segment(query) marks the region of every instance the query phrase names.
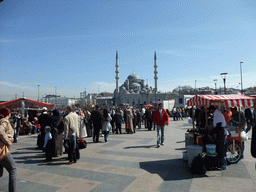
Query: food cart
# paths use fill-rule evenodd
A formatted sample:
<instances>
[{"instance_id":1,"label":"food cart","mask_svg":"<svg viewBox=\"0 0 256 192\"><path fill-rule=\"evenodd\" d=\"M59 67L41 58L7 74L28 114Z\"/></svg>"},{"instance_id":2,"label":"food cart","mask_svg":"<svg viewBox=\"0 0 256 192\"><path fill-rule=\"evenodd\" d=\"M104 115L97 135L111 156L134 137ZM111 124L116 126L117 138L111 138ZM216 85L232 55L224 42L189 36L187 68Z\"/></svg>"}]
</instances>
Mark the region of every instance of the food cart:
<instances>
[{"instance_id":1,"label":"food cart","mask_svg":"<svg viewBox=\"0 0 256 192\"><path fill-rule=\"evenodd\" d=\"M212 105L219 106L223 107L221 108L237 107L240 111L240 107L253 107L255 98L243 95L197 95L187 101L187 106L191 106L193 111L195 105L196 106L204 106L206 112L206 108ZM227 139L227 161L232 164L233 163L237 163L240 159L242 154L243 148L242 143L244 140L244 135L241 136L241 133L237 133L237 127L231 126L227 126L226 128L229 133ZM193 121L192 119L193 128L187 131L190 133L186 133L186 146L189 145L197 145L202 146L204 145L201 139L202 137L201 133L198 133L198 128L195 127L194 122L194 113L192 113L193 115ZM207 118L207 113L205 112L206 123L205 130L209 129ZM240 120L240 113L239 114L239 122Z\"/></svg>"}]
</instances>

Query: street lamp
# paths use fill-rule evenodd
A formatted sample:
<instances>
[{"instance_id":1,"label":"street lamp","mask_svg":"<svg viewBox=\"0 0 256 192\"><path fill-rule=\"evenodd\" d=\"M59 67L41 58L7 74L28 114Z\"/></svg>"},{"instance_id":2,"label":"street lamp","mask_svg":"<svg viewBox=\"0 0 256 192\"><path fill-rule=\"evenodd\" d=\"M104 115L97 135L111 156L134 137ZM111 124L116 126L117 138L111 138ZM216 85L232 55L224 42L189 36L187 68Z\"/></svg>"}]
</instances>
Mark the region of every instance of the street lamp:
<instances>
[{"instance_id":1,"label":"street lamp","mask_svg":"<svg viewBox=\"0 0 256 192\"><path fill-rule=\"evenodd\" d=\"M215 94L217 94L217 82L216 84L217 80L217 79L212 80L214 81L215 85Z\"/></svg>"},{"instance_id":2,"label":"street lamp","mask_svg":"<svg viewBox=\"0 0 256 192\"><path fill-rule=\"evenodd\" d=\"M37 85L38 87L38 102L39 100L39 86L41 85Z\"/></svg>"},{"instance_id":3,"label":"street lamp","mask_svg":"<svg viewBox=\"0 0 256 192\"><path fill-rule=\"evenodd\" d=\"M195 80L195 96L197 94L196 89L196 84L197 80Z\"/></svg>"},{"instance_id":4,"label":"street lamp","mask_svg":"<svg viewBox=\"0 0 256 192\"><path fill-rule=\"evenodd\" d=\"M243 90L242 79L242 65L241 64L244 62L240 62L240 68L241 80L241 94L243 94Z\"/></svg>"},{"instance_id":5,"label":"street lamp","mask_svg":"<svg viewBox=\"0 0 256 192\"><path fill-rule=\"evenodd\" d=\"M226 75L229 73L220 73L221 77L222 76L224 84L224 94L226 94L226 83L225 85L226 81Z\"/></svg>"}]
</instances>

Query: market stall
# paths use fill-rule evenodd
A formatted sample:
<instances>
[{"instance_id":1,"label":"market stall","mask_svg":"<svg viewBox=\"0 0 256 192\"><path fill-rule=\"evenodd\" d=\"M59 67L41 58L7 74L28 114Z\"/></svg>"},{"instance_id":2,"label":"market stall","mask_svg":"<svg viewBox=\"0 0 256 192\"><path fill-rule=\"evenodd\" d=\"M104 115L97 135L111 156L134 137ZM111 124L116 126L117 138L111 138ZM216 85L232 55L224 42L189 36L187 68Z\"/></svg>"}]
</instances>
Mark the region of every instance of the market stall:
<instances>
[{"instance_id":1,"label":"market stall","mask_svg":"<svg viewBox=\"0 0 256 192\"><path fill-rule=\"evenodd\" d=\"M41 102L25 98L21 98L6 102L4 102L0 103L0 108L2 107L6 107L12 110L21 111L22 118L23 117L25 116L25 112L31 110L38 110L44 107L48 107L46 108L50 109L54 108L55 105L54 104L46 103Z\"/></svg>"},{"instance_id":2,"label":"market stall","mask_svg":"<svg viewBox=\"0 0 256 192\"><path fill-rule=\"evenodd\" d=\"M236 107L240 110L241 107L253 107L255 98L243 95L197 95L187 101L187 106L191 106L193 111L195 106L197 108L202 107L200 108L206 112L204 113L206 122L204 128L195 126L194 119L194 112L193 115L193 121L192 119L193 128L188 130L185 136L185 141L187 149L188 154L187 154L189 162L188 162L191 167L191 162L196 155L204 153L205 157L211 157L212 161L217 161L216 146L213 144L207 144L207 140L214 140L213 136L210 134L213 127L209 124L208 120L209 118L207 114L207 107L212 105L217 106L222 110L232 107ZM227 161L230 163L235 163L239 161L241 157L243 149L242 142L247 139L243 132L238 131L238 127L229 124L226 128L228 132L227 143L228 144ZM239 123L240 121L240 112L239 114Z\"/></svg>"}]
</instances>

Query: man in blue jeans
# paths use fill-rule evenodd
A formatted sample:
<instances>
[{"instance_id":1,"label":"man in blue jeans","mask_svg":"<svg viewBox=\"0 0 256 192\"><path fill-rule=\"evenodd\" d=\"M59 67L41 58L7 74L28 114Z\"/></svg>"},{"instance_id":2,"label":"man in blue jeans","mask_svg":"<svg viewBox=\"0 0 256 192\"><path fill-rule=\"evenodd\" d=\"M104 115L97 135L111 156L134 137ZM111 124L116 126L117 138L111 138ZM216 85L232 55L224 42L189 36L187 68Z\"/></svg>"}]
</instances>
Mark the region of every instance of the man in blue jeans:
<instances>
[{"instance_id":1,"label":"man in blue jeans","mask_svg":"<svg viewBox=\"0 0 256 192\"><path fill-rule=\"evenodd\" d=\"M157 125L157 148L159 148L161 143L161 145L164 145L164 128L166 124L168 127L169 121L169 116L165 109L163 109L163 104L161 103L158 104L158 109L156 109L154 113L153 120L154 125ZM160 136L160 132L161 130L161 134Z\"/></svg>"}]
</instances>

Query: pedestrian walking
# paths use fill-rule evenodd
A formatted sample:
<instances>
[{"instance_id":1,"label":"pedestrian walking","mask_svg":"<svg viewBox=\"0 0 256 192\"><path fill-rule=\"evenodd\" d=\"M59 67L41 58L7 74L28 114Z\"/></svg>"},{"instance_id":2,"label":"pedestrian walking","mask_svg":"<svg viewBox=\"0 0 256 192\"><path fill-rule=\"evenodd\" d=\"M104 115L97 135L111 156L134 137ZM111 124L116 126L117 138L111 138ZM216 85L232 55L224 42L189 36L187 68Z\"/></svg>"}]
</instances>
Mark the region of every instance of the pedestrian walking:
<instances>
[{"instance_id":1,"label":"pedestrian walking","mask_svg":"<svg viewBox=\"0 0 256 192\"><path fill-rule=\"evenodd\" d=\"M166 111L167 110L163 109L163 104L161 103L158 104L158 108L154 113L153 122L156 126L157 124L157 145L158 149L160 146L161 145L159 144L164 145L164 129L166 124L168 127L169 121L169 116ZM160 134L161 131L161 136Z\"/></svg>"},{"instance_id":2,"label":"pedestrian walking","mask_svg":"<svg viewBox=\"0 0 256 192\"><path fill-rule=\"evenodd\" d=\"M76 160L80 158L79 148L78 150L77 143L77 137L75 132L77 128L71 127L69 129L69 135L70 135L68 139L68 157L69 163L67 164L72 164L73 162L75 163L78 161Z\"/></svg>"},{"instance_id":3,"label":"pedestrian walking","mask_svg":"<svg viewBox=\"0 0 256 192\"><path fill-rule=\"evenodd\" d=\"M9 192L15 192L17 191L16 186L16 180L17 168L15 163L10 152L10 147L11 147L13 143L12 141L14 132L12 127L9 121L9 119L11 115L10 110L7 108L3 108L1 109L0 110L0 177L2 177L3 173L3 168L5 168L9 173Z\"/></svg>"},{"instance_id":4,"label":"pedestrian walking","mask_svg":"<svg viewBox=\"0 0 256 192\"><path fill-rule=\"evenodd\" d=\"M45 129L45 136L43 150L45 153L46 158L45 161L51 161L54 154L54 150L55 148L53 138L52 140L52 135L50 131L51 131L51 127L50 126L46 126Z\"/></svg>"},{"instance_id":5,"label":"pedestrian walking","mask_svg":"<svg viewBox=\"0 0 256 192\"><path fill-rule=\"evenodd\" d=\"M100 130L102 127L102 114L99 109L99 107L97 104L95 107L95 110L92 111L91 116L91 120L93 123L93 142L98 143L99 141L99 136Z\"/></svg>"},{"instance_id":6,"label":"pedestrian walking","mask_svg":"<svg viewBox=\"0 0 256 192\"><path fill-rule=\"evenodd\" d=\"M147 127L150 132L152 130L153 118L153 109L154 108L150 107L147 115Z\"/></svg>"},{"instance_id":7,"label":"pedestrian walking","mask_svg":"<svg viewBox=\"0 0 256 192\"><path fill-rule=\"evenodd\" d=\"M116 112L114 116L114 119L116 127L116 134L118 134L118 130L121 135L121 126L123 117L122 116L119 107L118 109L117 107Z\"/></svg>"},{"instance_id":8,"label":"pedestrian walking","mask_svg":"<svg viewBox=\"0 0 256 192\"><path fill-rule=\"evenodd\" d=\"M111 123L110 123L112 119L110 114L109 113L108 109L104 109L103 112L103 118L102 131L104 135L104 139L106 143L108 138L109 133L112 128Z\"/></svg>"}]
</instances>

